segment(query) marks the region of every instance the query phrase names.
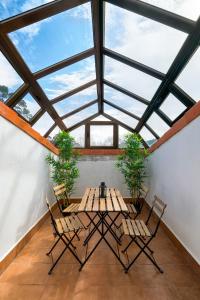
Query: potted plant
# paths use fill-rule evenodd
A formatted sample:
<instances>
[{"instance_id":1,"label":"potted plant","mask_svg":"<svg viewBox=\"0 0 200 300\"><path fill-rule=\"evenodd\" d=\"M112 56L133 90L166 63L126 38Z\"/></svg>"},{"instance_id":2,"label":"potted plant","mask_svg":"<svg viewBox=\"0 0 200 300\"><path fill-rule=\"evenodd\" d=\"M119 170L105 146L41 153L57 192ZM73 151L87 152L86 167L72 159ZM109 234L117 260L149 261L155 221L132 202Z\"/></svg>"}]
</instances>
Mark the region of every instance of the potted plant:
<instances>
[{"instance_id":1,"label":"potted plant","mask_svg":"<svg viewBox=\"0 0 200 300\"><path fill-rule=\"evenodd\" d=\"M63 206L65 207L69 204L69 200L74 186L75 181L79 175L79 171L77 165L78 157L78 153L73 151L74 138L70 136L69 132L61 131L62 132L58 133L54 139L54 144L58 147L59 151L59 153L58 157L55 157L55 156L51 154L47 155L46 160L48 163L52 168L52 178L55 183L59 185L63 183L65 185L66 191L66 198L64 199Z\"/></svg>"},{"instance_id":2,"label":"potted plant","mask_svg":"<svg viewBox=\"0 0 200 300\"><path fill-rule=\"evenodd\" d=\"M130 193L132 201L137 210L140 211L141 207L140 199L140 195L143 181L146 176L145 165L145 159L148 155L148 149L141 149L142 140L138 134L134 133L134 134L130 133L125 136L125 140L124 151L122 155L118 156L117 161L117 166L120 170L124 177Z\"/></svg>"}]
</instances>

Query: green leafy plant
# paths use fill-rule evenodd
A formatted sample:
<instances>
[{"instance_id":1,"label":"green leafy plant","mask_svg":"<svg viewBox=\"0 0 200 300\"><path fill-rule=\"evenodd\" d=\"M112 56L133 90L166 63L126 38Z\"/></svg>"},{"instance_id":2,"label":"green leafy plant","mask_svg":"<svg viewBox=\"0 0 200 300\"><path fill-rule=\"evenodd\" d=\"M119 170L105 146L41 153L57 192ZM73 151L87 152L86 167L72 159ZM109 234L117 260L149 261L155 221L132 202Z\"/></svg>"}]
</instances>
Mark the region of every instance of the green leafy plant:
<instances>
[{"instance_id":1,"label":"green leafy plant","mask_svg":"<svg viewBox=\"0 0 200 300\"><path fill-rule=\"evenodd\" d=\"M124 151L122 155L118 156L117 163L116 165L124 176L127 185L132 199L132 201L139 210L140 208L140 201L139 203L140 193L142 188L142 184L146 176L145 165L145 159L148 155L148 149L142 149L141 146L142 140L138 134L134 133L135 134L128 134L125 136L124 147Z\"/></svg>"},{"instance_id":2,"label":"green leafy plant","mask_svg":"<svg viewBox=\"0 0 200 300\"><path fill-rule=\"evenodd\" d=\"M74 138L70 136L69 132L62 131L61 132L57 134L54 140L54 144L59 148L59 154L57 159L54 155L50 154L46 157L46 160L51 167L52 165L52 178L55 183L59 185L63 183L65 185L66 191L66 199L64 199L64 206L67 206L69 204L69 200L74 187L75 180L77 179L79 175L79 171L77 165L79 154L74 152L73 150Z\"/></svg>"}]
</instances>

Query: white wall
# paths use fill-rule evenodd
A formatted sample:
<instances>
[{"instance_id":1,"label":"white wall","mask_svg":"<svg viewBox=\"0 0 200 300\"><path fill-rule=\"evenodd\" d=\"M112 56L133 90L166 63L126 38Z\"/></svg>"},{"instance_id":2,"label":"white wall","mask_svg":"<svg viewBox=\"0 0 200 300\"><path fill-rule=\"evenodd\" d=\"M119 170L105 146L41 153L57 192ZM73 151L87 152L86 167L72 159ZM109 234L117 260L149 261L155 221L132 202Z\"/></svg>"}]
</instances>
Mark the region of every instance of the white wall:
<instances>
[{"instance_id":1,"label":"white wall","mask_svg":"<svg viewBox=\"0 0 200 300\"><path fill-rule=\"evenodd\" d=\"M45 197L46 193L49 195L50 201L53 200L51 192L51 185L49 181L49 169L44 159L48 152L48 150L29 136L6 120L0 117L0 262L16 244L39 220L43 216L46 211Z\"/></svg>"},{"instance_id":2,"label":"white wall","mask_svg":"<svg viewBox=\"0 0 200 300\"><path fill-rule=\"evenodd\" d=\"M149 171L150 201L152 201L154 194L158 195L167 205L166 213L164 218L164 222L196 260L200 265L200 117L199 117L165 143L150 156L148 164Z\"/></svg>"},{"instance_id":3,"label":"white wall","mask_svg":"<svg viewBox=\"0 0 200 300\"><path fill-rule=\"evenodd\" d=\"M105 181L107 187L115 187L119 189L121 193L124 197L130 197L126 186L124 182L124 178L123 177L115 165L116 163L116 156L85 156L80 159L78 166L80 172L80 176L77 181L75 187L72 197L82 197L86 187L98 187L101 181Z\"/></svg>"}]
</instances>

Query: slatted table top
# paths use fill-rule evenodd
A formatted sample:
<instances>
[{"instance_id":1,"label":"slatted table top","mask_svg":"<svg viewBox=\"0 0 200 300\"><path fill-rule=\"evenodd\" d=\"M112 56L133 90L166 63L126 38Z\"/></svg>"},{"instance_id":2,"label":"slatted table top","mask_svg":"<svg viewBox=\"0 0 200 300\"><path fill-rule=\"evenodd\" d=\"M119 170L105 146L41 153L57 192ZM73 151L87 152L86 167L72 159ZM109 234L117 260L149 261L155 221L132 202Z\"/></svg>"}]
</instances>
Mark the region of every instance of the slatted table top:
<instances>
[{"instance_id":1,"label":"slatted table top","mask_svg":"<svg viewBox=\"0 0 200 300\"><path fill-rule=\"evenodd\" d=\"M107 195L106 199L102 198L99 199L99 188L87 188L83 197L80 204L78 211L81 212L87 211L88 212L99 212L103 211L114 212L119 212L121 211L128 212L128 209L118 189L112 188L108 188L107 191Z\"/></svg>"}]
</instances>

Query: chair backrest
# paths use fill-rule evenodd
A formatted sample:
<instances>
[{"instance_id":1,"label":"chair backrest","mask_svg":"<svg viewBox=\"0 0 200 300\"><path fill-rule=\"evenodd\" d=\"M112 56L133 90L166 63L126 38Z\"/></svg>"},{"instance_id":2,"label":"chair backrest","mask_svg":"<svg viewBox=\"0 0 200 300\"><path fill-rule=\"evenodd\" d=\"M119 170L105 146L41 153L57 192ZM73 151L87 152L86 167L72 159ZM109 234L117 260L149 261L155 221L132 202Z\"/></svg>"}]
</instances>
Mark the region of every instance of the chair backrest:
<instances>
[{"instance_id":1,"label":"chair backrest","mask_svg":"<svg viewBox=\"0 0 200 300\"><path fill-rule=\"evenodd\" d=\"M153 211L157 216L157 223L155 227L155 229L153 235L156 235L157 232L163 215L165 210L167 206L159 197L155 195L154 198L154 202L153 200L152 206L147 219L146 224L148 224L148 223L151 218Z\"/></svg>"},{"instance_id":2,"label":"chair backrest","mask_svg":"<svg viewBox=\"0 0 200 300\"><path fill-rule=\"evenodd\" d=\"M149 190L148 186L147 188L144 184L142 184L141 195L144 199L145 200L148 194Z\"/></svg>"},{"instance_id":3,"label":"chair backrest","mask_svg":"<svg viewBox=\"0 0 200 300\"><path fill-rule=\"evenodd\" d=\"M53 214L52 209L49 202L47 196L46 198L46 203L50 214L51 220L52 225L55 231L54 233L55 235L55 233L58 234L58 232L55 220Z\"/></svg>"},{"instance_id":4,"label":"chair backrest","mask_svg":"<svg viewBox=\"0 0 200 300\"><path fill-rule=\"evenodd\" d=\"M56 202L57 200L58 207L61 213L63 214L62 208L59 200L62 199L67 199L66 194L66 189L64 184L59 184L61 185L55 186L53 187L55 198L56 196Z\"/></svg>"}]
</instances>

